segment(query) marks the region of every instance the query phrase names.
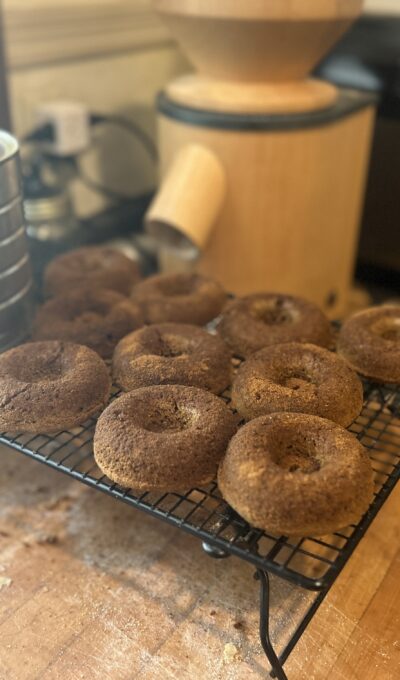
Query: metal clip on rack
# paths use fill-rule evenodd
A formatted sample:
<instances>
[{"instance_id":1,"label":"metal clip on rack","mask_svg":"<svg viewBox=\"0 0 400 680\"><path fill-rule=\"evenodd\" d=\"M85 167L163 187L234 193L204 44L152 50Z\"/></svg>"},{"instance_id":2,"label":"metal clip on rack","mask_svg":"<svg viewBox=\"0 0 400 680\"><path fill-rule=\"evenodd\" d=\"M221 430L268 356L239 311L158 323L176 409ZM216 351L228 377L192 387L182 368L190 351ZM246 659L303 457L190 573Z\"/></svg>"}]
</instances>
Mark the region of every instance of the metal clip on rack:
<instances>
[{"instance_id":1,"label":"metal clip on rack","mask_svg":"<svg viewBox=\"0 0 400 680\"><path fill-rule=\"evenodd\" d=\"M380 386L366 381L364 409L349 429L356 435L369 452L376 475L376 487L374 501L360 523L322 539L309 537L293 540L285 536L274 536L251 527L229 507L221 497L215 481L205 487L189 489L186 494L170 493L145 493L138 495L113 483L103 475L94 462L92 448L95 420L91 419L79 428L61 432L54 436L25 434L19 435L0 434L0 442L83 483L175 526L199 538L208 554L219 559L233 555L256 566L255 576L260 584L260 636L262 646L271 666L271 676L283 680L287 677L283 669L283 665L361 539L395 486L400 476L400 390L394 386ZM315 593L315 597L284 648L279 652L275 651L269 635L270 611L270 573ZM112 399L119 395L118 390L114 389ZM223 395L228 403L229 396Z\"/></svg>"}]
</instances>

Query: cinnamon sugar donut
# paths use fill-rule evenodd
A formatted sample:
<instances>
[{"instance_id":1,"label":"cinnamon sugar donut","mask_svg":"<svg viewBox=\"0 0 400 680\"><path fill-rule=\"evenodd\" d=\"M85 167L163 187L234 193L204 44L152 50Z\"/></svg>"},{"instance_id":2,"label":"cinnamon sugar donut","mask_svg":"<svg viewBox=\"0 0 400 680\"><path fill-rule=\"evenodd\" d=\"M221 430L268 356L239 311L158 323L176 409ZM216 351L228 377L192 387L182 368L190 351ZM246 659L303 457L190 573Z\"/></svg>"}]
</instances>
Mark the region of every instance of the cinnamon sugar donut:
<instances>
[{"instance_id":1,"label":"cinnamon sugar donut","mask_svg":"<svg viewBox=\"0 0 400 680\"><path fill-rule=\"evenodd\" d=\"M345 427L349 426L360 413L363 405L363 390L361 381L353 370L337 355L325 349L310 344L286 343L265 348L251 355L240 367L234 379L232 390L232 403L246 421L270 413L283 411L306 413L329 419Z\"/></svg>"},{"instance_id":2,"label":"cinnamon sugar donut","mask_svg":"<svg viewBox=\"0 0 400 680\"><path fill-rule=\"evenodd\" d=\"M266 346L288 342L310 343L329 348L333 341L333 336L330 322L320 309L310 302L298 297L273 293L256 293L242 298L238 298L229 303L225 309L222 318L218 327L218 331L236 355L243 358Z\"/></svg>"},{"instance_id":3,"label":"cinnamon sugar donut","mask_svg":"<svg viewBox=\"0 0 400 680\"><path fill-rule=\"evenodd\" d=\"M107 367L101 358L89 348L74 344L55 341L25 343L0 355L0 431L42 433L53 432L73 428L84 422L104 407L108 400L111 384Z\"/></svg>"},{"instance_id":4,"label":"cinnamon sugar donut","mask_svg":"<svg viewBox=\"0 0 400 680\"><path fill-rule=\"evenodd\" d=\"M119 340L129 333L143 325L143 316L140 308L131 300L112 290L87 288L82 290L74 289L68 293L51 299L39 308L35 318L33 336L35 340L56 339L73 342L88 346L104 358L108 358L112 356L114 349Z\"/></svg>"},{"instance_id":5,"label":"cinnamon sugar donut","mask_svg":"<svg viewBox=\"0 0 400 680\"><path fill-rule=\"evenodd\" d=\"M156 275L148 278L135 287L132 294L133 299L141 305L147 323L158 323L171 322L204 325L218 316L226 300L226 294L221 286L215 281L196 273L173 273Z\"/></svg>"},{"instance_id":6,"label":"cinnamon sugar donut","mask_svg":"<svg viewBox=\"0 0 400 680\"><path fill-rule=\"evenodd\" d=\"M124 390L128 391L151 385L176 384L201 387L217 394L221 393L230 385L231 369L231 353L222 339L197 326L186 324L166 324L149 325L128 335L120 341L115 350L113 358L113 374L115 382Z\"/></svg>"},{"instance_id":7,"label":"cinnamon sugar donut","mask_svg":"<svg viewBox=\"0 0 400 680\"><path fill-rule=\"evenodd\" d=\"M338 342L338 351L352 368L364 376L382 383L400 383L400 306L392 305L384 305L370 308L355 314L345 322L340 330Z\"/></svg>"},{"instance_id":8,"label":"cinnamon sugar donut","mask_svg":"<svg viewBox=\"0 0 400 680\"><path fill-rule=\"evenodd\" d=\"M134 285L140 280L139 266L132 260L119 251L107 246L86 246L62 254L53 259L47 266L44 273L43 288L46 297L61 295L73 288L90 287L111 289L125 295L129 295Z\"/></svg>"},{"instance_id":9,"label":"cinnamon sugar donut","mask_svg":"<svg viewBox=\"0 0 400 680\"><path fill-rule=\"evenodd\" d=\"M309 536L320 536L334 532L360 520L373 500L373 471L366 452L358 440L346 430L328 420L305 414L276 413L255 419L240 429L230 442L227 452L219 467L218 484L224 498L241 516L253 526L278 535Z\"/></svg>"},{"instance_id":10,"label":"cinnamon sugar donut","mask_svg":"<svg viewBox=\"0 0 400 680\"><path fill-rule=\"evenodd\" d=\"M221 398L198 388L176 385L146 387L125 394L114 401L102 414L97 423L94 439L94 453L96 461L103 473L116 483L139 490L180 491L211 481L215 476L218 464L225 452L229 440L236 430L236 418Z\"/></svg>"}]
</instances>

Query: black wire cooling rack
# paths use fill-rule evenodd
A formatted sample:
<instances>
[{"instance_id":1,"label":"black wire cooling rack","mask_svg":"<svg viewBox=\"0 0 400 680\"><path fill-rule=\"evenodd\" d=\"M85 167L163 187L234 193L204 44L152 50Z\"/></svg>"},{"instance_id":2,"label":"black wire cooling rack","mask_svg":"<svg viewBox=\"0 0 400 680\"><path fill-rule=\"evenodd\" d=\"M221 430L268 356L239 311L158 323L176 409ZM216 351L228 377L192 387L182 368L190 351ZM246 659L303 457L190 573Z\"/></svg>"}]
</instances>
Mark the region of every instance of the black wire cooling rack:
<instances>
[{"instance_id":1,"label":"black wire cooling rack","mask_svg":"<svg viewBox=\"0 0 400 680\"><path fill-rule=\"evenodd\" d=\"M61 432L53 436L25 434L21 435L0 434L0 442L69 476L169 523L199 538L209 553L216 557L234 555L253 564L261 581L261 640L276 678L285 679L282 665L293 648L321 602L394 487L400 476L400 387L364 382L364 406L362 412L349 429L355 434L368 451L375 474L375 496L370 508L358 524L322 538L308 537L296 539L286 536L275 536L250 526L230 508L220 495L216 482L203 487L195 487L184 493L140 493L118 486L101 473L93 458L93 438L96 419L91 419L78 428ZM278 659L269 640L268 624L269 602L268 575L272 573L308 590L317 591L317 597ZM114 387L111 399L118 397L118 390ZM228 402L230 397L223 395Z\"/></svg>"},{"instance_id":2,"label":"black wire cooling rack","mask_svg":"<svg viewBox=\"0 0 400 680\"><path fill-rule=\"evenodd\" d=\"M400 476L400 391L389 386L378 386L367 383L365 387L365 401L363 411L350 428L368 450L376 475L375 498L369 510L359 524L323 538L306 537L294 540L284 536L275 536L251 527L227 505L220 495L216 482L189 490L185 493L136 493L118 486L101 473L94 460L92 447L95 419L91 419L78 428L61 432L53 436L27 434L21 435L0 434L0 442L85 483L195 535L203 541L225 552L236 555L260 568L268 571L308 589L323 590L331 584L379 510ZM115 387L112 398L118 397L118 392Z\"/></svg>"}]
</instances>

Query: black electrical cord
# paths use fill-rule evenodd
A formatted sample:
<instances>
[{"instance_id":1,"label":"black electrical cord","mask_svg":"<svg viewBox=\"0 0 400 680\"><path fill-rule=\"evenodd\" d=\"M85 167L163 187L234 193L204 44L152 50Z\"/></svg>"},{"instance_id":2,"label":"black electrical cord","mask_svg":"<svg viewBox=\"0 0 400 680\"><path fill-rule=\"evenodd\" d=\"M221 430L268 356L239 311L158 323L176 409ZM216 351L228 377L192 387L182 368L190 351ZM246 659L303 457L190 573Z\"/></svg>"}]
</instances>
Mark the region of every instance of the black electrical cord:
<instances>
[{"instance_id":1,"label":"black electrical cord","mask_svg":"<svg viewBox=\"0 0 400 680\"><path fill-rule=\"evenodd\" d=\"M158 155L156 146L151 137L138 125L134 122L130 120L120 116L112 114L102 114L92 113L90 116L90 122L92 126L103 125L113 125L125 130L139 141L153 162L156 163L158 159ZM120 193L109 188L89 177L82 168L79 157L59 158L53 154L45 152L44 156L51 159L51 163L68 163L72 164L79 179L90 189L105 196L107 198L115 203L121 203L133 200L135 196ZM51 123L46 123L27 134L22 140L24 144L47 142L55 142L54 128Z\"/></svg>"},{"instance_id":2,"label":"black electrical cord","mask_svg":"<svg viewBox=\"0 0 400 680\"><path fill-rule=\"evenodd\" d=\"M125 130L135 137L142 145L152 160L156 163L158 159L157 149L152 139L142 128L132 121L120 116L109 114L93 114L90 115L90 121L93 126L108 124L118 126ZM85 173L78 159L76 159L76 171L81 181L90 189L102 194L113 202L119 203L129 201L136 197L132 195L122 194L120 192L116 192L91 178Z\"/></svg>"},{"instance_id":3,"label":"black electrical cord","mask_svg":"<svg viewBox=\"0 0 400 680\"><path fill-rule=\"evenodd\" d=\"M23 136L21 142L24 144L46 142L54 142L54 129L52 123L46 123L36 128L30 132Z\"/></svg>"},{"instance_id":4,"label":"black electrical cord","mask_svg":"<svg viewBox=\"0 0 400 680\"><path fill-rule=\"evenodd\" d=\"M124 117L112 114L93 114L90 115L90 121L92 125L107 124L113 125L124 129L136 138L147 152L151 159L156 163L158 159L158 154L156 146L152 138L138 125L135 122Z\"/></svg>"},{"instance_id":5,"label":"black electrical cord","mask_svg":"<svg viewBox=\"0 0 400 680\"><path fill-rule=\"evenodd\" d=\"M101 194L110 200L115 203L125 203L135 199L135 195L122 194L113 190L90 178L83 170L77 158L74 158L76 173L81 182L88 188L96 192Z\"/></svg>"}]
</instances>

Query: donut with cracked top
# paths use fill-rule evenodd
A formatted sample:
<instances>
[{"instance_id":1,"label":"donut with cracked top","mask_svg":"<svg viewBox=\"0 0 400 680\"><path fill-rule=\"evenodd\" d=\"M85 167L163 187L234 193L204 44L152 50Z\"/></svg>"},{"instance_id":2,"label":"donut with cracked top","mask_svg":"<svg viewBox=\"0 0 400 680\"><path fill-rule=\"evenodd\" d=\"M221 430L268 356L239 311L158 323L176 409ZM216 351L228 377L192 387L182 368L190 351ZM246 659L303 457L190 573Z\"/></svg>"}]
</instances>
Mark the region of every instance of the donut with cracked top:
<instances>
[{"instance_id":1,"label":"donut with cracked top","mask_svg":"<svg viewBox=\"0 0 400 680\"><path fill-rule=\"evenodd\" d=\"M99 355L87 347L75 344L56 341L42 341L23 344L0 355L0 431L42 433L55 432L76 427L103 409L109 398L111 382L107 367Z\"/></svg>"}]
</instances>

